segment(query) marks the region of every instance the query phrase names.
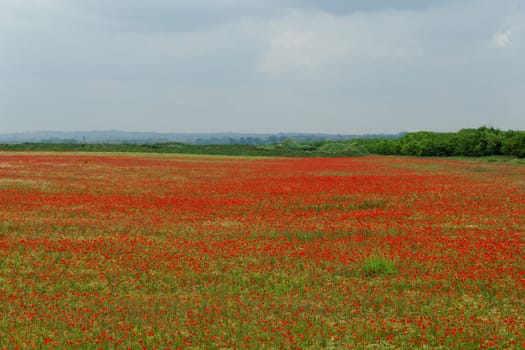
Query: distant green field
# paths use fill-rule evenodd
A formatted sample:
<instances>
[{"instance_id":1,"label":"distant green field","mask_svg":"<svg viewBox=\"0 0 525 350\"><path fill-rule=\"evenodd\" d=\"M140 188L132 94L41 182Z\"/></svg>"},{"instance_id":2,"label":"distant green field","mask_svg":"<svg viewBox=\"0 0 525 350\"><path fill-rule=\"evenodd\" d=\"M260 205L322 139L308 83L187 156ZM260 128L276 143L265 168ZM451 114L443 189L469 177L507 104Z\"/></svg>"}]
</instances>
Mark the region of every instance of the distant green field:
<instances>
[{"instance_id":1,"label":"distant green field","mask_svg":"<svg viewBox=\"0 0 525 350\"><path fill-rule=\"evenodd\" d=\"M69 143L33 143L11 144L0 145L0 150L9 151L49 151L88 152L111 152L144 153L197 154L232 156L264 156L299 157L337 157L358 156L368 154L365 148L355 143L343 142L329 142L299 143L292 140L286 140L283 142L270 145L259 146L238 144L232 145L227 144L223 145L196 145L180 143L131 144L91 144Z\"/></svg>"}]
</instances>

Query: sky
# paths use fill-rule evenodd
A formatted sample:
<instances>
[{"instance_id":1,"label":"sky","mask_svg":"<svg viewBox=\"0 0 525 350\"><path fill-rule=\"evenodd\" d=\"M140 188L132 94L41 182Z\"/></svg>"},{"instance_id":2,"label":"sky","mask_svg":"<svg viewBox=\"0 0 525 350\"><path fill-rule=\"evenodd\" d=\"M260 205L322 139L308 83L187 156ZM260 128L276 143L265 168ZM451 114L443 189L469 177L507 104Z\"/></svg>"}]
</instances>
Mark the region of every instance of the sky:
<instances>
[{"instance_id":1,"label":"sky","mask_svg":"<svg viewBox=\"0 0 525 350\"><path fill-rule=\"evenodd\" d=\"M108 130L175 132L317 132L337 134L385 133L422 130L447 131L486 126L504 129L525 129L525 0L146 0L2 0L0 7L0 133L46 130L63 131Z\"/></svg>"}]
</instances>

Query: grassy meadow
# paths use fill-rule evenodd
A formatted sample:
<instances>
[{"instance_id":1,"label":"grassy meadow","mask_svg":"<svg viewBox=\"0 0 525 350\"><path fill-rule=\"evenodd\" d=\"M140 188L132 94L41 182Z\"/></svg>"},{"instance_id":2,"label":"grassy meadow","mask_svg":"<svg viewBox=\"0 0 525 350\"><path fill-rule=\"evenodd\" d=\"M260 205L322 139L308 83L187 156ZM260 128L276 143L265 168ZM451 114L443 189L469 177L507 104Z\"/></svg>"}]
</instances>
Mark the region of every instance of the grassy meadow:
<instances>
[{"instance_id":1,"label":"grassy meadow","mask_svg":"<svg viewBox=\"0 0 525 350\"><path fill-rule=\"evenodd\" d=\"M0 152L0 349L333 349L438 349L523 348L525 342L525 166L511 163L373 156L353 158L254 158L168 155Z\"/></svg>"}]
</instances>

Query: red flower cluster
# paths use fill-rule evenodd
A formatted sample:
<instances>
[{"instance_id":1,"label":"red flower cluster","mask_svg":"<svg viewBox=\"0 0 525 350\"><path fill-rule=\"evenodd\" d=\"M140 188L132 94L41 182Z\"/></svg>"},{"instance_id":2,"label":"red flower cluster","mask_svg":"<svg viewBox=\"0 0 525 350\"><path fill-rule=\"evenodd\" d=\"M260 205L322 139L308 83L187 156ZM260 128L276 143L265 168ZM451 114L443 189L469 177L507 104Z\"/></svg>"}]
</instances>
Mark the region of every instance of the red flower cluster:
<instances>
[{"instance_id":1,"label":"red flower cluster","mask_svg":"<svg viewBox=\"0 0 525 350\"><path fill-rule=\"evenodd\" d=\"M156 156L142 157L4 153L0 155L0 348L138 348L153 349L218 348L289 349L377 347L518 348L525 343L525 167L511 164L382 157L339 159L293 159L217 158Z\"/></svg>"}]
</instances>

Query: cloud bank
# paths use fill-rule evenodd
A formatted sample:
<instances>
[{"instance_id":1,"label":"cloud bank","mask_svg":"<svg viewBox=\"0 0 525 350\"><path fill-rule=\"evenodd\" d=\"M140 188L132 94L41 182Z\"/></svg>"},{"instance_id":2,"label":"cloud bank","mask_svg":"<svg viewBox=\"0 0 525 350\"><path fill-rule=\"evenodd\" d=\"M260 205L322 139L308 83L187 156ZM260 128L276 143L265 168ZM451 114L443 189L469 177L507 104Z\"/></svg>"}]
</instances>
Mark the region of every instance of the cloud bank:
<instances>
[{"instance_id":1,"label":"cloud bank","mask_svg":"<svg viewBox=\"0 0 525 350\"><path fill-rule=\"evenodd\" d=\"M404 0L400 1L242 0L111 0L6 0L0 19L0 119L2 131L111 129L186 132L224 131L259 132L294 131L303 132L358 133L394 132L416 130L449 130L486 125L502 128L525 129L525 77L522 60L525 55L525 4L519 0L485 1L456 1Z\"/></svg>"}]
</instances>

